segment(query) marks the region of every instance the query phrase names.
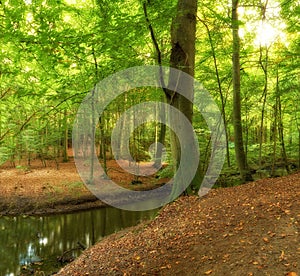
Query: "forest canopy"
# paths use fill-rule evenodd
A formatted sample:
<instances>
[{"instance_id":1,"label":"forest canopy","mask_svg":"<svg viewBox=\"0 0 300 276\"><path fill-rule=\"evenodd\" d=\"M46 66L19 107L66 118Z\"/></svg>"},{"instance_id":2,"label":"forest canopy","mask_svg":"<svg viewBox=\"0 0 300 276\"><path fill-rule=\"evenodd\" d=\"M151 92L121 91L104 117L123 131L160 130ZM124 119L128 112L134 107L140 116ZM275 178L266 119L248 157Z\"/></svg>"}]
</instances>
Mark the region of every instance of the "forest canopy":
<instances>
[{"instance_id":1,"label":"forest canopy","mask_svg":"<svg viewBox=\"0 0 300 276\"><path fill-rule=\"evenodd\" d=\"M0 55L0 165L9 162L15 166L25 159L29 167L32 159L59 159L68 160L67 150L71 145L72 128L77 109L85 96L99 81L116 72L133 66L158 64L158 54L149 30L150 21L160 53L161 65L170 66L171 44L171 26L177 12L177 0L160 1L116 0L1 0L0 5L1 50ZM264 1L239 1L240 73L241 118L245 155L249 168L254 171L269 170L271 175L276 175L276 168L283 167L287 172L300 166L300 83L299 59L300 55L299 24L300 5L298 1L286 0L269 0ZM226 128L227 160L224 171L238 170L234 151L235 141L233 120L232 33L231 3L227 1L198 1L195 61L195 77L210 93L221 110ZM165 101L162 89L141 88L123 94L110 104L99 122L96 132L96 149L100 160L110 158L110 138L113 127L124 111L135 104L146 101ZM158 122L141 126L132 133L131 149L138 160L149 160L148 146L157 140L162 127ZM200 153L200 170L204 175L210 153L210 133L204 119L195 111L193 125L198 138ZM172 163L169 135L165 135L166 162ZM147 19L143 7L145 3L147 7Z\"/></svg>"}]
</instances>

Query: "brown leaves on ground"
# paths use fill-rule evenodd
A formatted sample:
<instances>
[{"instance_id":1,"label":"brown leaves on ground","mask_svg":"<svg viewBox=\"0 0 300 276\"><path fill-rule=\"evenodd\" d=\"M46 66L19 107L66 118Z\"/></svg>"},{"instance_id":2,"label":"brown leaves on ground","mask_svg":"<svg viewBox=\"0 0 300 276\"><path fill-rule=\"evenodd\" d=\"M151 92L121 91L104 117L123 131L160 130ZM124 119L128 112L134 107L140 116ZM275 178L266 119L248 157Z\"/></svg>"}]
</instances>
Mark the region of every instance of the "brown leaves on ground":
<instances>
[{"instance_id":1,"label":"brown leaves on ground","mask_svg":"<svg viewBox=\"0 0 300 276\"><path fill-rule=\"evenodd\" d=\"M0 167L0 184L1 188L0 197L0 215L33 214L43 214L67 212L103 206L104 204L97 199L84 185L76 169L74 161L63 163L59 163L59 168L58 170L55 161L47 161L47 167L43 167L40 160L32 160L30 169L24 162L21 166L12 167L8 164ZM143 190L153 189L168 181L167 179L156 179L154 175L146 177L138 177L142 183L137 185L130 184L135 177L130 173L125 171L113 160L109 160L107 163L109 177L118 184L128 189ZM155 173L155 169L152 167L152 163L141 162L138 169L142 169L147 174ZM119 161L124 168L128 170L134 170L133 164L127 161Z\"/></svg>"},{"instance_id":2,"label":"brown leaves on ground","mask_svg":"<svg viewBox=\"0 0 300 276\"><path fill-rule=\"evenodd\" d=\"M15 168L4 166L0 167L0 183L1 187L0 200L0 214L4 215L46 213L53 213L63 211L68 211L72 205L79 207L78 203L96 200L82 183L79 175L76 170L74 162L64 163L59 164L59 171L53 162L46 168L42 167L37 159L29 170L26 166L18 166Z\"/></svg>"},{"instance_id":3,"label":"brown leaves on ground","mask_svg":"<svg viewBox=\"0 0 300 276\"><path fill-rule=\"evenodd\" d=\"M59 275L207 275L283 275L294 276L299 275L300 267L300 240L299 236L300 224L300 173L285 177L261 180L237 187L211 190L209 194L203 198L191 197L182 197L176 201L164 207L157 218L150 222L123 231L110 236L84 252L79 258L60 271Z\"/></svg>"}]
</instances>

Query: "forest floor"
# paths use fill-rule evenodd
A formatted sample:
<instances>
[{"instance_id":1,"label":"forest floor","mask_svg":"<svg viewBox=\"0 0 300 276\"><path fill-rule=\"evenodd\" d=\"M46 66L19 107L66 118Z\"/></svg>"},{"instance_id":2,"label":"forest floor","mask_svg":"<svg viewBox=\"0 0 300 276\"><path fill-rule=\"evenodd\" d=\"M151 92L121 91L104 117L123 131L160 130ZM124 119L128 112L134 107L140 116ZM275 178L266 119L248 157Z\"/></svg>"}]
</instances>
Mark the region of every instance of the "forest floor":
<instances>
[{"instance_id":1,"label":"forest floor","mask_svg":"<svg viewBox=\"0 0 300 276\"><path fill-rule=\"evenodd\" d=\"M1 189L0 196L0 215L35 215L59 213L63 213L100 207L106 205L96 198L86 187L83 183L76 169L74 161L70 161L65 163L59 163L58 170L56 162L52 161L47 161L47 167L43 167L40 160L32 160L30 168L24 163L14 166L8 163L0 166L0 185ZM106 163L109 169L108 175L116 182L128 189L145 190L153 188L167 181L166 179L158 179L154 176L150 177L140 177L141 184L136 185L130 184L134 179L133 175L123 171L114 160L110 160ZM151 163L140 163L149 174L156 169L152 168ZM123 167L131 165L127 161L123 161Z\"/></svg>"},{"instance_id":2,"label":"forest floor","mask_svg":"<svg viewBox=\"0 0 300 276\"><path fill-rule=\"evenodd\" d=\"M236 187L213 189L205 197L182 197L162 208L155 219L106 237L99 243L83 252L79 258L61 270L57 275L250 275L286 275L293 276L300 275L300 172L294 174L278 178L260 180ZM44 214L73 211L103 206L103 204L92 195L82 183L73 162L59 164L59 170L56 169L56 164L50 162L45 169L36 160L29 169L24 164L13 168L8 165L0 167L0 215L33 214ZM143 189L162 184L166 179L158 181L155 177L141 178L142 184L132 186L133 175L120 173L116 163L109 161L110 176L125 187Z\"/></svg>"},{"instance_id":3,"label":"forest floor","mask_svg":"<svg viewBox=\"0 0 300 276\"><path fill-rule=\"evenodd\" d=\"M269 275L273 276L282 275L295 276L300 274L300 172L291 175L278 178L260 180L236 187L213 189L205 197L181 197L176 201L165 206L154 220L129 228L105 238L99 243L83 252L81 256L61 270L57 275L196 275Z\"/></svg>"}]
</instances>

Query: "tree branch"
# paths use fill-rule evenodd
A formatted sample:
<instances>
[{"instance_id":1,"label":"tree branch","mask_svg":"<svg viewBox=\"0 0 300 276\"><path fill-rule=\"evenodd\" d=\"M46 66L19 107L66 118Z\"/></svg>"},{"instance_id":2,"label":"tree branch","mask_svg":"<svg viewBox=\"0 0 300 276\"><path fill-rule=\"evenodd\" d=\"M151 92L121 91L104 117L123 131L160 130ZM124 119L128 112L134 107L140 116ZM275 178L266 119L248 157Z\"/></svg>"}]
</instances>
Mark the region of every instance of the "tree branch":
<instances>
[{"instance_id":1,"label":"tree branch","mask_svg":"<svg viewBox=\"0 0 300 276\"><path fill-rule=\"evenodd\" d=\"M161 55L161 51L158 44L153 28L148 16L147 9L147 5L145 1L143 4L143 8L146 21L148 25L148 28L150 32L151 38L157 54L157 60L158 64L160 67L160 73L159 80L160 78L160 83L164 92L166 95L166 96L171 98L173 95L173 93L166 88L166 85L163 77L162 60Z\"/></svg>"}]
</instances>

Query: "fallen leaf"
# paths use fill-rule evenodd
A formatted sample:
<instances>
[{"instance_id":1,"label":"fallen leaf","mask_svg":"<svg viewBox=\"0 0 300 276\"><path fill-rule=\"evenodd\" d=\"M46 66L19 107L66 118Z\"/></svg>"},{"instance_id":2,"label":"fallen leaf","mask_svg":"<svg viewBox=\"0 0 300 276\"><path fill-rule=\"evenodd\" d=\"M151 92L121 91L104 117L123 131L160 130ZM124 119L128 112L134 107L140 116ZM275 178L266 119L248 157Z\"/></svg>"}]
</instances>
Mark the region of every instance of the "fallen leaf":
<instances>
[{"instance_id":1,"label":"fallen leaf","mask_svg":"<svg viewBox=\"0 0 300 276\"><path fill-rule=\"evenodd\" d=\"M269 243L269 239L266 237L264 237L263 240L265 243Z\"/></svg>"},{"instance_id":2,"label":"fallen leaf","mask_svg":"<svg viewBox=\"0 0 300 276\"><path fill-rule=\"evenodd\" d=\"M273 237L277 234L270 231L268 233L270 237Z\"/></svg>"},{"instance_id":3,"label":"fallen leaf","mask_svg":"<svg viewBox=\"0 0 300 276\"><path fill-rule=\"evenodd\" d=\"M280 262L281 261L285 259L284 251L281 251L281 255L279 257Z\"/></svg>"}]
</instances>

